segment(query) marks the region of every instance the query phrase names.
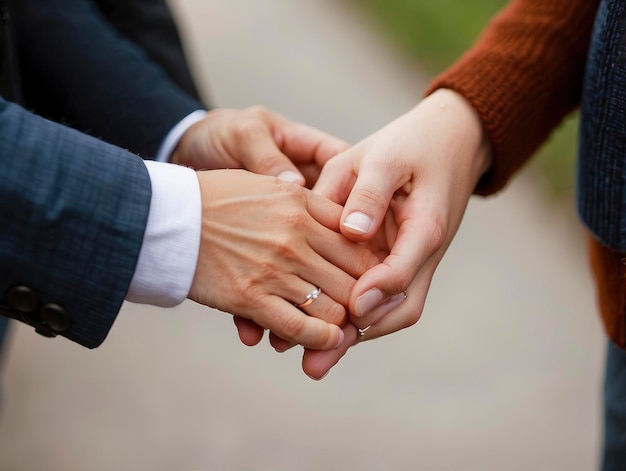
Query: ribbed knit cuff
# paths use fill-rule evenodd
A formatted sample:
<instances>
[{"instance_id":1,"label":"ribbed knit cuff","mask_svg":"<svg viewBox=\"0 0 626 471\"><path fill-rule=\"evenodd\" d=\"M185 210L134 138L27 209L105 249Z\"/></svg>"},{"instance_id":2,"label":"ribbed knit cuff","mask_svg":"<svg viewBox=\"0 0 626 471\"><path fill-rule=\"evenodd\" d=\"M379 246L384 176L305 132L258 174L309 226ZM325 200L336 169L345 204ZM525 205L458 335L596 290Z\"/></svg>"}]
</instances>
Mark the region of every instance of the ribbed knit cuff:
<instances>
[{"instance_id":1,"label":"ribbed knit cuff","mask_svg":"<svg viewBox=\"0 0 626 471\"><path fill-rule=\"evenodd\" d=\"M513 2L497 16L483 33L476 45L456 63L430 84L426 95L440 88L452 89L469 101L479 115L490 142L493 156L492 165L476 187L476 194L491 194L501 189L509 179L530 157L547 138L564 117L579 105L588 45L598 2L585 0L557 0L550 2L539 0L518 0Z\"/></svg>"}]
</instances>

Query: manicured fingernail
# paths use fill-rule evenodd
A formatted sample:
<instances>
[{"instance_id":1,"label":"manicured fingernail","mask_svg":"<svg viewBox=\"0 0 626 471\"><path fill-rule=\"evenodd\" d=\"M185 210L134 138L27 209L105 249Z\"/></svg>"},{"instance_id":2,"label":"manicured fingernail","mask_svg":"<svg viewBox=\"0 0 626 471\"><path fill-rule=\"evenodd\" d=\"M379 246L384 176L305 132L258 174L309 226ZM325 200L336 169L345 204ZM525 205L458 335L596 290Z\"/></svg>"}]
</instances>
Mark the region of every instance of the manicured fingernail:
<instances>
[{"instance_id":1,"label":"manicured fingernail","mask_svg":"<svg viewBox=\"0 0 626 471\"><path fill-rule=\"evenodd\" d=\"M339 348L343 343L345 338L345 335L342 329L340 329L339 332L339 340L335 347L333 348L335 349Z\"/></svg>"},{"instance_id":2,"label":"manicured fingernail","mask_svg":"<svg viewBox=\"0 0 626 471\"><path fill-rule=\"evenodd\" d=\"M361 212L353 212L347 216L343 224L348 230L361 234L367 233L371 227L373 222L371 218L365 214Z\"/></svg>"},{"instance_id":3,"label":"manicured fingernail","mask_svg":"<svg viewBox=\"0 0 626 471\"><path fill-rule=\"evenodd\" d=\"M362 295L357 298L356 303L356 312L357 316L361 317L367 314L375 307L380 304L383 299L383 293L378 289L375 288L368 291Z\"/></svg>"},{"instance_id":4,"label":"manicured fingernail","mask_svg":"<svg viewBox=\"0 0 626 471\"><path fill-rule=\"evenodd\" d=\"M282 172L276 177L284 181L295 183L302 181L302 176L294 171L287 170Z\"/></svg>"},{"instance_id":5,"label":"manicured fingernail","mask_svg":"<svg viewBox=\"0 0 626 471\"><path fill-rule=\"evenodd\" d=\"M387 299L377 306L376 307L376 317L381 318L390 312L403 303L406 298L406 293L402 292Z\"/></svg>"}]
</instances>

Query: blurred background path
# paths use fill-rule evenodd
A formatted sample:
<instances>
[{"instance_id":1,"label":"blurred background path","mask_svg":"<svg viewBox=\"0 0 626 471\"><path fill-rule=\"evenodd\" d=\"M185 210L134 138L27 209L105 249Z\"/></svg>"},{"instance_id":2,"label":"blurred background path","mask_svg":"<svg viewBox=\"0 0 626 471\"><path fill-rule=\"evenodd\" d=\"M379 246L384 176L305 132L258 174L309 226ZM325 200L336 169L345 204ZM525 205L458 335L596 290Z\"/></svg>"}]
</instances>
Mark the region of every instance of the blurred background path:
<instances>
[{"instance_id":1,"label":"blurred background path","mask_svg":"<svg viewBox=\"0 0 626 471\"><path fill-rule=\"evenodd\" d=\"M123 309L106 343L93 352L65 341L42 339L29 328L14 328L9 360L3 372L3 401L0 419L0 470L92 471L107 470L410 470L467 471L588 470L596 468L604 345L581 233L569 207L550 207L542 197L535 181L522 174L501 197L472 201L459 233L435 277L422 320L411 329L355 348L322 382L313 382L300 372L300 350L278 355L265 343L253 349L240 345L230 316L189 303L170 311L128 304ZM172 3L184 29L198 82L216 104L232 108L260 104L294 119L303 121L355 142L415 105L429 79L414 65L397 56L366 18L342 2L331 0L176 0Z\"/></svg>"}]
</instances>

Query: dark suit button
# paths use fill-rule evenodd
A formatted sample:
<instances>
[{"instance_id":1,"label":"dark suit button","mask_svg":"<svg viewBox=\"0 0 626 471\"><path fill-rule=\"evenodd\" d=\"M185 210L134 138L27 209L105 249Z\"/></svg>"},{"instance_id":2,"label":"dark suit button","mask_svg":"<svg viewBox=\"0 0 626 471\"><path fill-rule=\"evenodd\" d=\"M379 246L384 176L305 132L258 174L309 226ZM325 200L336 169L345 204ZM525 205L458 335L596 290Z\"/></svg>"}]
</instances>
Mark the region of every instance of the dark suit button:
<instances>
[{"instance_id":1,"label":"dark suit button","mask_svg":"<svg viewBox=\"0 0 626 471\"><path fill-rule=\"evenodd\" d=\"M71 324L71 319L66 310L57 304L50 303L41 307L39 315L42 322L58 333L68 330Z\"/></svg>"},{"instance_id":2,"label":"dark suit button","mask_svg":"<svg viewBox=\"0 0 626 471\"><path fill-rule=\"evenodd\" d=\"M39 334L45 337L56 337L57 333L53 330L48 325L44 324L37 324L35 327L35 331Z\"/></svg>"},{"instance_id":3,"label":"dark suit button","mask_svg":"<svg viewBox=\"0 0 626 471\"><path fill-rule=\"evenodd\" d=\"M9 305L15 309L23 313L32 313L38 308L38 300L36 292L31 287L20 285L11 288L7 293L7 300Z\"/></svg>"}]
</instances>

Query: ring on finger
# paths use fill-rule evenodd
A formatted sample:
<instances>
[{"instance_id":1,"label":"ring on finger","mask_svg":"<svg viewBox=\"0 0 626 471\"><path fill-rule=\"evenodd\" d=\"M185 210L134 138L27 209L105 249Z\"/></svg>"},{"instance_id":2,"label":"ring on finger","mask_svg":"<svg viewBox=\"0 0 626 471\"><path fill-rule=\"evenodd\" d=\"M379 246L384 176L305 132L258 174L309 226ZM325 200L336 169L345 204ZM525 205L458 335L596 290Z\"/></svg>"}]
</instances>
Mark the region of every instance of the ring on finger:
<instances>
[{"instance_id":1,"label":"ring on finger","mask_svg":"<svg viewBox=\"0 0 626 471\"><path fill-rule=\"evenodd\" d=\"M357 343L361 341L365 335L365 334L371 327L371 325L368 326L363 328L356 327L357 329L357 336L356 341Z\"/></svg>"},{"instance_id":2,"label":"ring on finger","mask_svg":"<svg viewBox=\"0 0 626 471\"><path fill-rule=\"evenodd\" d=\"M295 306L299 308L303 308L309 305L315 301L320 295L322 291L321 288L317 287L311 292L306 295L305 301L299 304L295 304Z\"/></svg>"}]
</instances>

